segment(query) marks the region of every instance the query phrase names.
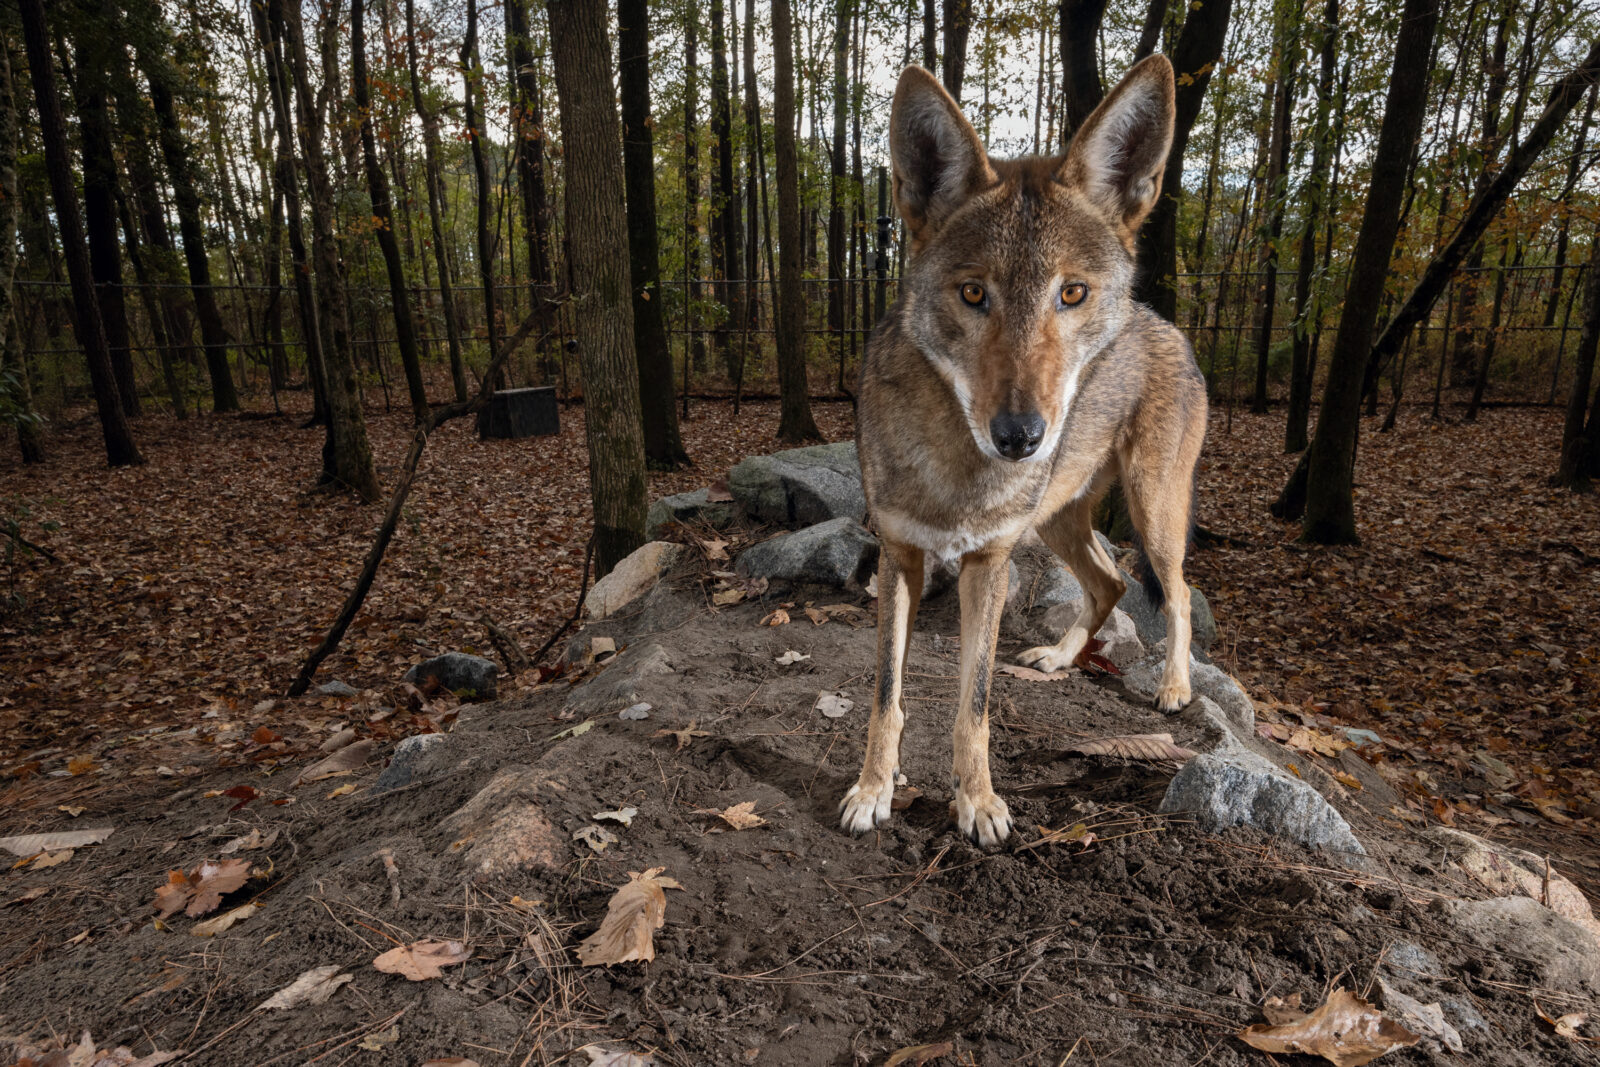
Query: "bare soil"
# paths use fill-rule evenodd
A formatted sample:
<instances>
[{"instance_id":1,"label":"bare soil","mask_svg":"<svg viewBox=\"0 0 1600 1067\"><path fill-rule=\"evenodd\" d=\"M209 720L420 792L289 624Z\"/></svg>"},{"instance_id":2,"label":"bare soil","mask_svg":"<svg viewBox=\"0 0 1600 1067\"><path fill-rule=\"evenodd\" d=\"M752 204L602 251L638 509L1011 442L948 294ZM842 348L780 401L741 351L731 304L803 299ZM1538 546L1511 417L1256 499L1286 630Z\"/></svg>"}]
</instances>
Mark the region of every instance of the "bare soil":
<instances>
[{"instance_id":1,"label":"bare soil","mask_svg":"<svg viewBox=\"0 0 1600 1067\"><path fill-rule=\"evenodd\" d=\"M1268 1061L1233 1037L1268 997L1299 993L1312 1004L1338 985L1365 992L1381 972L1425 1002L1441 1001L1467 1044L1459 1058L1420 1045L1385 1056L1386 1065L1600 1063L1593 1051L1551 1034L1533 1010L1533 963L1459 942L1429 908L1439 895L1483 895L1432 868L1408 831L1343 796L1338 801L1373 856L1358 870L1236 831L1216 838L1154 812L1174 768L1071 755L1076 738L1164 730L1193 743L1185 725L1127 697L1117 678L1078 676L1045 684L1000 675L993 695L995 779L1019 826L1006 848L981 853L956 835L947 807L958 622L952 593L927 602L912 647L902 768L919 794L882 830L855 840L837 830L836 803L854 777L865 735L875 637L869 600L820 589L773 590L761 601L713 609L708 568L696 562L656 591L635 614L580 633L574 655L609 634L623 650L611 663L461 710L448 735L449 768L441 777L385 795L367 794L395 735L351 706L346 717L383 744L357 775L292 787L331 725L294 707L210 720L192 734L108 738L106 759L193 772L28 778L3 793L5 834L115 824L113 837L54 868L0 873L0 904L46 887L38 898L0 910L0 1035L92 1032L101 1046L187 1050L196 1065L414 1064L455 1055L487 1065L563 1063L584 1045L644 1052L667 1064L881 1064L896 1048L951 1040L949 1061L970 1064L1254 1064ZM529 766L546 780L536 804L562 846L556 862L505 878L475 881L442 820L508 766ZM209 941L192 937L187 917L154 924L150 900L170 869L191 866L251 829L280 832L270 849L242 852L265 871L223 906L259 901L261 912ZM676 880L651 962L583 969L571 949L594 929L627 872L658 867ZM426 936L463 940L473 958L432 981L412 983L371 966L379 952ZM336 963L355 977L326 1004L275 1014L252 1009L310 967ZM1029 847L1046 828L1086 823L1095 843ZM710 812L750 800L766 824L737 832ZM865 613L814 627L800 608L854 602ZM274 760L251 761L261 742L221 748L264 725L280 736ZM569 835L587 825L608 826L621 840L598 854ZM837 720L812 710L820 691L843 690L856 706ZM1035 636L1013 625L1002 636L1001 655L1023 649ZM637 807L631 826L593 822L596 811ZM795 604L788 626L757 625L779 603ZM243 784L261 794L243 806L215 792ZM635 699L652 704L647 720L617 717ZM705 730L682 747L658 730ZM1541 993L1544 1009L1574 1010L1568 999ZM791 648L810 657L786 668L774 661ZM666 661L671 672L641 674L634 664Z\"/></svg>"}]
</instances>

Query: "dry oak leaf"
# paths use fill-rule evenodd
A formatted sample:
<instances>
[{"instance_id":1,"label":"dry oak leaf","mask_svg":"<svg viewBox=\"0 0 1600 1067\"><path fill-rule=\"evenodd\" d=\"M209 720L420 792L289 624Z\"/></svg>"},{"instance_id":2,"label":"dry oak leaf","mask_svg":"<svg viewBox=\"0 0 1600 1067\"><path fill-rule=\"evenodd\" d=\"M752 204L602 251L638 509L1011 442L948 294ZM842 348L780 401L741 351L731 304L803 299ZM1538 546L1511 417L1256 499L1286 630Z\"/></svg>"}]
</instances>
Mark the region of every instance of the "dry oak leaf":
<instances>
[{"instance_id":1,"label":"dry oak leaf","mask_svg":"<svg viewBox=\"0 0 1600 1067\"><path fill-rule=\"evenodd\" d=\"M936 1043L918 1045L903 1048L891 1054L884 1062L884 1067L919 1067L954 1052L954 1044L950 1040Z\"/></svg>"},{"instance_id":2,"label":"dry oak leaf","mask_svg":"<svg viewBox=\"0 0 1600 1067\"><path fill-rule=\"evenodd\" d=\"M373 965L382 972L401 975L412 981L422 981L440 977L443 968L464 962L471 957L461 942L429 939L391 949L374 959Z\"/></svg>"},{"instance_id":3,"label":"dry oak leaf","mask_svg":"<svg viewBox=\"0 0 1600 1067\"><path fill-rule=\"evenodd\" d=\"M229 855L242 850L250 850L271 847L277 840L280 831L276 829L264 834L257 828L252 830L250 834L235 838L222 845L218 850L220 854Z\"/></svg>"},{"instance_id":4,"label":"dry oak leaf","mask_svg":"<svg viewBox=\"0 0 1600 1067\"><path fill-rule=\"evenodd\" d=\"M238 922L251 917L262 909L262 905L252 902L231 910L213 918L196 924L189 930L193 936L210 937L225 932Z\"/></svg>"},{"instance_id":5,"label":"dry oak leaf","mask_svg":"<svg viewBox=\"0 0 1600 1067\"><path fill-rule=\"evenodd\" d=\"M251 863L244 859L229 859L215 862L208 860L203 861L187 874L181 870L170 871L167 884L158 888L154 904L159 919L166 919L181 909L190 917L198 917L215 909L220 903L223 896L240 888L249 876Z\"/></svg>"},{"instance_id":6,"label":"dry oak leaf","mask_svg":"<svg viewBox=\"0 0 1600 1067\"><path fill-rule=\"evenodd\" d=\"M607 912L598 929L575 949L584 966L607 966L633 960L647 961L654 958L653 933L664 924L665 888L683 889L675 879L661 876L665 868L655 867L641 873L628 871L631 880L614 894L608 904Z\"/></svg>"},{"instance_id":7,"label":"dry oak leaf","mask_svg":"<svg viewBox=\"0 0 1600 1067\"><path fill-rule=\"evenodd\" d=\"M32 834L0 838L0 849L17 856L30 857L38 853L86 846L102 842L114 832L113 827L86 830Z\"/></svg>"},{"instance_id":8,"label":"dry oak leaf","mask_svg":"<svg viewBox=\"0 0 1600 1067\"><path fill-rule=\"evenodd\" d=\"M376 747L377 743L374 739L368 738L351 743L302 771L293 784L297 786L304 783L312 782L335 775L352 771L365 763Z\"/></svg>"},{"instance_id":9,"label":"dry oak leaf","mask_svg":"<svg viewBox=\"0 0 1600 1067\"><path fill-rule=\"evenodd\" d=\"M755 801L748 801L719 810L711 809L702 809L696 813L717 815L735 830L749 829L766 824L767 820L754 813Z\"/></svg>"},{"instance_id":10,"label":"dry oak leaf","mask_svg":"<svg viewBox=\"0 0 1600 1067\"><path fill-rule=\"evenodd\" d=\"M784 609L780 608L773 611L761 619L759 625L765 627L774 627L786 625L791 621L789 613Z\"/></svg>"},{"instance_id":11,"label":"dry oak leaf","mask_svg":"<svg viewBox=\"0 0 1600 1067\"><path fill-rule=\"evenodd\" d=\"M589 1058L588 1067L657 1067L657 1061L652 1058L625 1051L611 1051L595 1046L585 1046L577 1050L587 1054Z\"/></svg>"},{"instance_id":12,"label":"dry oak leaf","mask_svg":"<svg viewBox=\"0 0 1600 1067\"><path fill-rule=\"evenodd\" d=\"M73 858L76 850L66 849L55 852L40 853L29 865L29 870L38 870L56 866Z\"/></svg>"},{"instance_id":13,"label":"dry oak leaf","mask_svg":"<svg viewBox=\"0 0 1600 1067\"><path fill-rule=\"evenodd\" d=\"M1146 761L1186 761L1197 755L1193 751L1176 745L1170 732L1156 734L1120 735L1088 740L1066 750L1086 755L1104 755Z\"/></svg>"},{"instance_id":14,"label":"dry oak leaf","mask_svg":"<svg viewBox=\"0 0 1600 1067\"><path fill-rule=\"evenodd\" d=\"M828 620L828 616L822 611L813 607L808 606L803 609L805 614L815 626L820 626L825 624Z\"/></svg>"},{"instance_id":15,"label":"dry oak leaf","mask_svg":"<svg viewBox=\"0 0 1600 1067\"><path fill-rule=\"evenodd\" d=\"M292 983L280 990L257 1007L256 1011L279 1010L288 1010L304 1005L320 1005L332 997L342 985L353 980L353 975L346 973L340 974L340 965L330 964L313 968L302 973Z\"/></svg>"},{"instance_id":16,"label":"dry oak leaf","mask_svg":"<svg viewBox=\"0 0 1600 1067\"><path fill-rule=\"evenodd\" d=\"M707 737L712 736L711 732L697 729L697 720L691 720L688 726L682 730L662 729L655 731L654 737L672 737L676 739L676 750L680 751L689 746L695 737Z\"/></svg>"},{"instance_id":17,"label":"dry oak leaf","mask_svg":"<svg viewBox=\"0 0 1600 1067\"><path fill-rule=\"evenodd\" d=\"M1278 1024L1255 1024L1238 1032L1237 1037L1254 1048L1271 1053L1303 1053L1322 1057L1337 1067L1361 1067L1389 1051L1417 1044L1420 1038L1353 993L1341 988L1334 991L1323 1004L1309 1014Z\"/></svg>"},{"instance_id":18,"label":"dry oak leaf","mask_svg":"<svg viewBox=\"0 0 1600 1067\"><path fill-rule=\"evenodd\" d=\"M1585 1012L1572 1012L1556 1017L1549 1016L1535 1000L1534 1006L1537 1013L1542 1020L1551 1027L1556 1035L1579 1043L1591 1045L1600 1045L1600 1037L1585 1037L1577 1032L1589 1022L1589 1015Z\"/></svg>"}]
</instances>

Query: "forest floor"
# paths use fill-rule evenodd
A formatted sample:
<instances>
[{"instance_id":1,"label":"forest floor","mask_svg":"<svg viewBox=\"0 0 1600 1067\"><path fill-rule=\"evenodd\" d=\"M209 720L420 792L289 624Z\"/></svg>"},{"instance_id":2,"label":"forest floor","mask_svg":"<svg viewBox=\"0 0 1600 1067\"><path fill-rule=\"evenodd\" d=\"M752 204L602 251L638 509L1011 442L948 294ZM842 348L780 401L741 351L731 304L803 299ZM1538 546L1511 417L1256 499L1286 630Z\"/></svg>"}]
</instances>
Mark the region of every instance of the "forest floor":
<instances>
[{"instance_id":1,"label":"forest floor","mask_svg":"<svg viewBox=\"0 0 1600 1067\"><path fill-rule=\"evenodd\" d=\"M1161 728L1100 682L1073 679L1066 711L1056 689L1007 680L997 755L1021 825L1089 820L1115 847L979 855L952 837L940 803L916 799L870 850L833 832L831 809L859 754L859 720L816 721L802 692L865 685L871 642L853 626L757 628L762 606L739 606L684 634L670 714L561 740L574 715L565 683L505 685L493 721L446 696L405 691L399 674L440 649L492 652L483 615L537 649L572 610L582 567L588 503L580 409L567 410L559 438L480 443L464 422L436 435L395 545L357 623L318 677L350 683L358 698L279 696L337 608L367 546L378 510L308 490L322 436L285 416L140 422L146 467L106 471L91 419L57 426L48 465L0 470L0 500L56 558L20 558L2 578L19 605L0 618L0 835L116 824L110 842L0 875L10 913L0 950L0 1032L93 1029L101 1042L203 1050L196 1063L345 1062L417 1063L426 1051L501 1063L557 1062L587 1040L633 1042L671 1063L881 1062L886 1049L979 1030L960 1062L1061 1062L1076 1031L1102 1063L1155 1047L1179 1062L1244 1063L1251 1054L1229 1038L1265 996L1336 979L1370 986L1397 939L1454 960L1404 865L1327 888L1311 859L1232 837L1181 842L1148 818L1164 776L1039 750L1052 737ZM1289 471L1277 417L1216 416L1202 466L1197 519L1229 540L1193 552L1189 577L1210 596L1221 631L1212 656L1249 688L1269 728L1313 765L1348 725L1382 736L1362 749L1397 790L1414 825L1450 825L1522 844L1600 900L1600 780L1592 740L1600 688L1600 501L1546 488L1560 416L1540 409L1500 408L1467 427L1404 411L1396 434L1364 436L1358 470L1361 547L1305 547L1265 509ZM617 830L627 844L504 897L467 887L438 861L438 820L467 800L510 749L561 786L541 793L552 823L570 829L600 807L638 806L645 826ZM255 831L265 886L254 938L176 944L148 907L167 871ZM306 969L430 934L462 938L476 959L408 1008L404 983L367 972L308 1022L263 1023L252 1007ZM289 779L347 722L377 742L451 728L476 772L386 800L353 792L371 770L296 792ZM629 871L653 864L679 880L653 969L609 978L571 967L566 952ZM770 450L776 405L699 403L683 429L696 469L651 477L652 497L711 483L741 456ZM1530 1009L1478 1002L1491 1024L1472 1063L1554 1062ZM950 702L949 603L928 612L915 661L929 710ZM381 475L390 478L409 432L402 415L369 417ZM758 847L703 814L743 800L772 823ZM770 653L803 636L816 666L798 678L773 670ZM1063 959L1051 940L1069 926L1116 950ZM830 439L851 432L847 404L818 409ZM907 772L934 794L941 779L927 756ZM1366 817L1357 831L1379 841L1400 823ZM1482 976L1519 988L1530 979L1514 965ZM700 728L682 752L654 730ZM907 736L940 751L932 723ZM1394 1063L1434 1062L1416 1049Z\"/></svg>"}]
</instances>

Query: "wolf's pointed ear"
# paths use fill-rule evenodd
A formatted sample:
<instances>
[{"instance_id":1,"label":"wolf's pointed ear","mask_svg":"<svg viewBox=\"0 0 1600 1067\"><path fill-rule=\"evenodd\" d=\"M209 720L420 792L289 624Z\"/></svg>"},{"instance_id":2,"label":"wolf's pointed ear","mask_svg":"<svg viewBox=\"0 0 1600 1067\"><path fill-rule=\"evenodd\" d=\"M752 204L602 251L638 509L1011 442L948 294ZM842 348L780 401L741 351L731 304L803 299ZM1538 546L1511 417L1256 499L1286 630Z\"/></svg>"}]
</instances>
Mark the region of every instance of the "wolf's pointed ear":
<instances>
[{"instance_id":1,"label":"wolf's pointed ear","mask_svg":"<svg viewBox=\"0 0 1600 1067\"><path fill-rule=\"evenodd\" d=\"M901 75L893 100L889 134L896 200L914 242L919 244L954 211L967 196L997 181L982 144L953 99L930 73L919 67L908 67Z\"/></svg>"},{"instance_id":2,"label":"wolf's pointed ear","mask_svg":"<svg viewBox=\"0 0 1600 1067\"><path fill-rule=\"evenodd\" d=\"M1085 192L1092 201L1114 219L1120 220L1130 241L1157 201L1173 136L1175 101L1174 70L1166 57L1155 54L1136 64L1095 110L1073 138L1059 173L1060 180Z\"/></svg>"}]
</instances>

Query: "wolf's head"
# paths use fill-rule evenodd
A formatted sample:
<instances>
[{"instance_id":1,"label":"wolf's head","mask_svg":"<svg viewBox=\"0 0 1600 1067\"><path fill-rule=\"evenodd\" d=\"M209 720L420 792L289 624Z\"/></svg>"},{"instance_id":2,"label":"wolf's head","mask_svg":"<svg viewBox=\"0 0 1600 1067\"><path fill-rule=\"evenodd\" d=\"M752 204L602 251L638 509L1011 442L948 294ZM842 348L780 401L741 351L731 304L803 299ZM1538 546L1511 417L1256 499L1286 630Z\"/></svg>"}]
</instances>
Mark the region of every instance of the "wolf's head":
<instances>
[{"instance_id":1,"label":"wolf's head","mask_svg":"<svg viewBox=\"0 0 1600 1067\"><path fill-rule=\"evenodd\" d=\"M1064 157L993 161L949 94L921 67L903 72L893 102L890 137L896 199L909 233L910 254L903 292L907 322L917 346L952 385L979 450L998 460L1041 460L1052 455L1084 369L1120 331L1130 308L1137 230L1156 202L1172 138L1175 76L1166 58L1155 55L1135 65L1077 133Z\"/></svg>"}]
</instances>

